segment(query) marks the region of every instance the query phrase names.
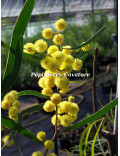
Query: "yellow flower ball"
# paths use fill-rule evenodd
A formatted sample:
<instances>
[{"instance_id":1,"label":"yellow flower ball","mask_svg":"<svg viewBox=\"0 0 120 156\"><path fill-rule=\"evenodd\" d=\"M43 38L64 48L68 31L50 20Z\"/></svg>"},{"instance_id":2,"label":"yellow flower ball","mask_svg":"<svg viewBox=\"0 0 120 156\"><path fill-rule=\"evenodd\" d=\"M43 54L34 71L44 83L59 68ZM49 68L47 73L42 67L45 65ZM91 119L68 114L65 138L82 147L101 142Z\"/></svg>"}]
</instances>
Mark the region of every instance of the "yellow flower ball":
<instances>
[{"instance_id":1,"label":"yellow flower ball","mask_svg":"<svg viewBox=\"0 0 120 156\"><path fill-rule=\"evenodd\" d=\"M49 68L48 67L48 63L51 61L51 57L49 56L45 56L41 61L41 66L45 69Z\"/></svg>"},{"instance_id":2,"label":"yellow flower ball","mask_svg":"<svg viewBox=\"0 0 120 156\"><path fill-rule=\"evenodd\" d=\"M54 153L50 153L46 156L58 156Z\"/></svg>"},{"instance_id":3,"label":"yellow flower ball","mask_svg":"<svg viewBox=\"0 0 120 156\"><path fill-rule=\"evenodd\" d=\"M9 137L8 135L4 137L2 141L3 141L4 144L8 141ZM10 141L7 145L9 147L10 147L14 144L14 140L13 139L11 140Z\"/></svg>"},{"instance_id":4,"label":"yellow flower ball","mask_svg":"<svg viewBox=\"0 0 120 156\"><path fill-rule=\"evenodd\" d=\"M64 19L58 19L60 20L56 21L55 26L55 28L59 31L63 31L66 27L66 23Z\"/></svg>"},{"instance_id":5,"label":"yellow flower ball","mask_svg":"<svg viewBox=\"0 0 120 156\"><path fill-rule=\"evenodd\" d=\"M43 153L40 151L35 151L37 152L33 152L32 156L43 156Z\"/></svg>"},{"instance_id":6,"label":"yellow flower ball","mask_svg":"<svg viewBox=\"0 0 120 156\"><path fill-rule=\"evenodd\" d=\"M9 118L14 120L17 121L18 121L18 115L16 113L16 117L14 114L14 116L9 114Z\"/></svg>"},{"instance_id":7,"label":"yellow flower ball","mask_svg":"<svg viewBox=\"0 0 120 156\"><path fill-rule=\"evenodd\" d=\"M66 114L62 116L61 117L61 124L63 127L67 127L71 125L72 123L70 115Z\"/></svg>"},{"instance_id":8,"label":"yellow flower ball","mask_svg":"<svg viewBox=\"0 0 120 156\"><path fill-rule=\"evenodd\" d=\"M38 53L42 53L47 50L47 42L41 39L39 41L38 39L35 43L35 48Z\"/></svg>"},{"instance_id":9,"label":"yellow flower ball","mask_svg":"<svg viewBox=\"0 0 120 156\"><path fill-rule=\"evenodd\" d=\"M69 90L69 86L68 86L65 88L60 90L59 92L61 93L65 93Z\"/></svg>"},{"instance_id":10,"label":"yellow flower ball","mask_svg":"<svg viewBox=\"0 0 120 156\"><path fill-rule=\"evenodd\" d=\"M74 58L70 55L65 55L64 62L67 64L73 64L74 60Z\"/></svg>"},{"instance_id":11,"label":"yellow flower ball","mask_svg":"<svg viewBox=\"0 0 120 156\"><path fill-rule=\"evenodd\" d=\"M61 114L68 113L69 108L71 104L71 103L67 101L63 101L59 103L58 108L58 114Z\"/></svg>"},{"instance_id":12,"label":"yellow flower ball","mask_svg":"<svg viewBox=\"0 0 120 156\"><path fill-rule=\"evenodd\" d=\"M50 62L48 64L48 70L49 68L50 72L55 73L57 73L58 68L59 70L60 65L53 57Z\"/></svg>"},{"instance_id":13,"label":"yellow flower ball","mask_svg":"<svg viewBox=\"0 0 120 156\"><path fill-rule=\"evenodd\" d=\"M46 88L45 81L45 77L43 77L39 79L38 84L41 88Z\"/></svg>"},{"instance_id":14,"label":"yellow flower ball","mask_svg":"<svg viewBox=\"0 0 120 156\"><path fill-rule=\"evenodd\" d=\"M55 93L51 96L51 100L55 105L56 103L56 105L60 103L62 99L60 95L61 94Z\"/></svg>"},{"instance_id":15,"label":"yellow flower ball","mask_svg":"<svg viewBox=\"0 0 120 156\"><path fill-rule=\"evenodd\" d=\"M83 64L82 60L81 60L77 58L77 60L76 58L72 66L74 71L75 69L77 71L81 69Z\"/></svg>"},{"instance_id":16,"label":"yellow flower ball","mask_svg":"<svg viewBox=\"0 0 120 156\"><path fill-rule=\"evenodd\" d=\"M73 96L69 96L68 99L69 102L74 102L74 97Z\"/></svg>"},{"instance_id":17,"label":"yellow flower ball","mask_svg":"<svg viewBox=\"0 0 120 156\"><path fill-rule=\"evenodd\" d=\"M51 123L55 126L56 122L56 115L54 115L51 119ZM61 125L60 115L57 115L57 126Z\"/></svg>"},{"instance_id":18,"label":"yellow flower ball","mask_svg":"<svg viewBox=\"0 0 120 156\"><path fill-rule=\"evenodd\" d=\"M47 96L51 96L53 94L53 90L50 88L43 88L42 93L43 94Z\"/></svg>"},{"instance_id":19,"label":"yellow flower ball","mask_svg":"<svg viewBox=\"0 0 120 156\"><path fill-rule=\"evenodd\" d=\"M52 38L53 33L52 28L45 28L42 32L42 36L46 39L48 39Z\"/></svg>"},{"instance_id":20,"label":"yellow flower ball","mask_svg":"<svg viewBox=\"0 0 120 156\"><path fill-rule=\"evenodd\" d=\"M90 49L90 45L89 44L83 47L82 48L83 51L88 51ZM85 43L84 41L83 43Z\"/></svg>"},{"instance_id":21,"label":"yellow flower ball","mask_svg":"<svg viewBox=\"0 0 120 156\"><path fill-rule=\"evenodd\" d=\"M45 132L41 131L37 133L37 137L40 141L44 141L46 137L46 136Z\"/></svg>"},{"instance_id":22,"label":"yellow flower ball","mask_svg":"<svg viewBox=\"0 0 120 156\"><path fill-rule=\"evenodd\" d=\"M73 50L70 50L71 46L67 45L69 46L63 46L62 54L63 53L65 55L70 55L71 54ZM64 50L64 48L65 48L65 49Z\"/></svg>"},{"instance_id":23,"label":"yellow flower ball","mask_svg":"<svg viewBox=\"0 0 120 156\"><path fill-rule=\"evenodd\" d=\"M77 114L73 114L71 117L71 122L73 123L77 118Z\"/></svg>"},{"instance_id":24,"label":"yellow flower ball","mask_svg":"<svg viewBox=\"0 0 120 156\"><path fill-rule=\"evenodd\" d=\"M52 141L48 140L47 139L44 143L44 147L49 150L50 150L54 147L54 143Z\"/></svg>"},{"instance_id":25,"label":"yellow flower ball","mask_svg":"<svg viewBox=\"0 0 120 156\"><path fill-rule=\"evenodd\" d=\"M60 67L60 70L64 70L64 74L65 73L67 74L65 76L69 74L70 72L71 74L72 69L72 65L70 64L66 64L64 61Z\"/></svg>"},{"instance_id":26,"label":"yellow flower ball","mask_svg":"<svg viewBox=\"0 0 120 156\"><path fill-rule=\"evenodd\" d=\"M69 79L67 77L63 76L64 77L56 77L55 79L55 83L57 87L61 89L65 89L68 88L69 84Z\"/></svg>"},{"instance_id":27,"label":"yellow flower ball","mask_svg":"<svg viewBox=\"0 0 120 156\"><path fill-rule=\"evenodd\" d=\"M56 34L53 38L53 42L58 45L62 44L64 41L64 36L63 35L59 33L60 34Z\"/></svg>"},{"instance_id":28,"label":"yellow flower ball","mask_svg":"<svg viewBox=\"0 0 120 156\"><path fill-rule=\"evenodd\" d=\"M11 90L10 93L12 93L14 97L14 100L17 100L18 98L18 92L14 90Z\"/></svg>"},{"instance_id":29,"label":"yellow flower ball","mask_svg":"<svg viewBox=\"0 0 120 156\"><path fill-rule=\"evenodd\" d=\"M3 108L5 110L9 109L11 106L11 102L9 100L5 99L1 102L1 108Z\"/></svg>"},{"instance_id":30,"label":"yellow flower ball","mask_svg":"<svg viewBox=\"0 0 120 156\"><path fill-rule=\"evenodd\" d=\"M17 116L17 115L19 111L17 107L12 106L11 108L10 106L9 112L8 112L10 116Z\"/></svg>"},{"instance_id":31,"label":"yellow flower ball","mask_svg":"<svg viewBox=\"0 0 120 156\"><path fill-rule=\"evenodd\" d=\"M71 103L71 104L68 110L68 114L71 115L77 114L79 112L79 108L77 104L75 103Z\"/></svg>"},{"instance_id":32,"label":"yellow flower ball","mask_svg":"<svg viewBox=\"0 0 120 156\"><path fill-rule=\"evenodd\" d=\"M9 92L10 93L7 93L4 97L4 99L10 101L8 102L12 102L16 99L14 99L14 95L13 94Z\"/></svg>"},{"instance_id":33,"label":"yellow flower ball","mask_svg":"<svg viewBox=\"0 0 120 156\"><path fill-rule=\"evenodd\" d=\"M53 54L54 52L59 51L59 49L56 45L53 45L49 46L49 48L47 50L48 55L49 54Z\"/></svg>"},{"instance_id":34,"label":"yellow flower ball","mask_svg":"<svg viewBox=\"0 0 120 156\"><path fill-rule=\"evenodd\" d=\"M48 100L47 100L44 105L43 108L46 112L53 112L55 109L55 105L52 101Z\"/></svg>"},{"instance_id":35,"label":"yellow flower ball","mask_svg":"<svg viewBox=\"0 0 120 156\"><path fill-rule=\"evenodd\" d=\"M62 61L63 63L64 58L64 54L60 51L56 51L56 52L52 54L52 56L57 62L57 63L61 64Z\"/></svg>"},{"instance_id":36,"label":"yellow flower ball","mask_svg":"<svg viewBox=\"0 0 120 156\"><path fill-rule=\"evenodd\" d=\"M53 88L55 86L54 77L50 77L50 76L46 78L45 79L45 85L49 88Z\"/></svg>"},{"instance_id":37,"label":"yellow flower ball","mask_svg":"<svg viewBox=\"0 0 120 156\"><path fill-rule=\"evenodd\" d=\"M21 105L21 103L17 100L15 100L12 105L13 106L18 108L19 109Z\"/></svg>"},{"instance_id":38,"label":"yellow flower ball","mask_svg":"<svg viewBox=\"0 0 120 156\"><path fill-rule=\"evenodd\" d=\"M33 55L35 54L35 45L32 43L28 43L24 45L24 48L23 52Z\"/></svg>"}]
</instances>

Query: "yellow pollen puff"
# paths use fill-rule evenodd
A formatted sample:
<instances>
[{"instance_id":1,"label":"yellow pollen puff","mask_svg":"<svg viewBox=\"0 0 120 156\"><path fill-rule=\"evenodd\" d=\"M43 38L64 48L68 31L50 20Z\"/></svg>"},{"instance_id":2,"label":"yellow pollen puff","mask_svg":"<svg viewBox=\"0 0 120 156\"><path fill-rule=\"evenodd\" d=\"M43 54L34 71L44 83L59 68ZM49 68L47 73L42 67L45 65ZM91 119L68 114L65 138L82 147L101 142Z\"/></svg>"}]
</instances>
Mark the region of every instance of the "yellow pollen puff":
<instances>
[{"instance_id":1,"label":"yellow pollen puff","mask_svg":"<svg viewBox=\"0 0 120 156\"><path fill-rule=\"evenodd\" d=\"M60 51L56 51L56 52L52 54L52 57L58 62L56 63L60 63L61 65L61 63L64 59L64 54Z\"/></svg>"},{"instance_id":2,"label":"yellow pollen puff","mask_svg":"<svg viewBox=\"0 0 120 156\"><path fill-rule=\"evenodd\" d=\"M69 86L68 86L65 88L60 90L59 92L61 93L65 93L69 90Z\"/></svg>"},{"instance_id":3,"label":"yellow pollen puff","mask_svg":"<svg viewBox=\"0 0 120 156\"><path fill-rule=\"evenodd\" d=\"M76 58L72 66L74 71L75 70L78 71L76 70L81 70L83 64L82 60L81 60L77 58L77 60Z\"/></svg>"},{"instance_id":4,"label":"yellow pollen puff","mask_svg":"<svg viewBox=\"0 0 120 156\"><path fill-rule=\"evenodd\" d=\"M51 119L52 124L55 126L56 122L56 115L54 115ZM57 115L57 126L61 125L60 115Z\"/></svg>"},{"instance_id":5,"label":"yellow pollen puff","mask_svg":"<svg viewBox=\"0 0 120 156\"><path fill-rule=\"evenodd\" d=\"M11 108L10 106L9 112L8 112L10 116L17 116L17 115L19 111L17 107L12 106Z\"/></svg>"},{"instance_id":6,"label":"yellow pollen puff","mask_svg":"<svg viewBox=\"0 0 120 156\"><path fill-rule=\"evenodd\" d=\"M57 69L58 70L60 66L58 62L53 58L52 57L50 62L48 62L48 69L49 69L51 73L57 73Z\"/></svg>"},{"instance_id":7,"label":"yellow pollen puff","mask_svg":"<svg viewBox=\"0 0 120 156\"><path fill-rule=\"evenodd\" d=\"M60 20L56 21L55 26L55 28L59 31L63 31L66 27L66 23L64 19L58 19Z\"/></svg>"},{"instance_id":8,"label":"yellow pollen puff","mask_svg":"<svg viewBox=\"0 0 120 156\"><path fill-rule=\"evenodd\" d=\"M37 137L40 141L44 141L46 137L46 136L45 132L41 131L37 133Z\"/></svg>"},{"instance_id":9,"label":"yellow pollen puff","mask_svg":"<svg viewBox=\"0 0 120 156\"><path fill-rule=\"evenodd\" d=\"M71 122L74 122L77 118L77 114L75 114L71 116Z\"/></svg>"},{"instance_id":10,"label":"yellow pollen puff","mask_svg":"<svg viewBox=\"0 0 120 156\"><path fill-rule=\"evenodd\" d=\"M54 143L52 141L48 140L47 139L44 143L44 147L49 150L50 150L54 147Z\"/></svg>"},{"instance_id":11,"label":"yellow pollen puff","mask_svg":"<svg viewBox=\"0 0 120 156\"><path fill-rule=\"evenodd\" d=\"M64 77L56 77L55 79L55 83L58 88L63 89L64 89L68 88L69 83L69 79L67 77L63 76Z\"/></svg>"},{"instance_id":12,"label":"yellow pollen puff","mask_svg":"<svg viewBox=\"0 0 120 156\"><path fill-rule=\"evenodd\" d=\"M43 156L43 153L40 151L35 151L37 152L33 152L32 156Z\"/></svg>"},{"instance_id":13,"label":"yellow pollen puff","mask_svg":"<svg viewBox=\"0 0 120 156\"><path fill-rule=\"evenodd\" d=\"M65 55L64 62L67 64L73 64L74 60L74 58L70 55Z\"/></svg>"},{"instance_id":14,"label":"yellow pollen puff","mask_svg":"<svg viewBox=\"0 0 120 156\"><path fill-rule=\"evenodd\" d=\"M12 93L14 97L14 100L17 100L18 98L18 92L14 90L10 91L10 93Z\"/></svg>"},{"instance_id":15,"label":"yellow pollen puff","mask_svg":"<svg viewBox=\"0 0 120 156\"><path fill-rule=\"evenodd\" d=\"M75 103L71 103L71 104L68 110L68 114L71 115L77 114L79 112L79 108L77 104Z\"/></svg>"},{"instance_id":16,"label":"yellow pollen puff","mask_svg":"<svg viewBox=\"0 0 120 156\"><path fill-rule=\"evenodd\" d=\"M4 145L6 143L9 138L8 134L7 136L4 137L2 141L3 141ZM9 147L10 147L14 144L14 140L13 139L11 140L10 141L7 145Z\"/></svg>"},{"instance_id":17,"label":"yellow pollen puff","mask_svg":"<svg viewBox=\"0 0 120 156\"><path fill-rule=\"evenodd\" d=\"M62 54L63 53L65 55L70 55L72 52L72 50L70 50L71 46L67 45L69 46L63 46ZM65 48L67 49L64 49Z\"/></svg>"},{"instance_id":18,"label":"yellow pollen puff","mask_svg":"<svg viewBox=\"0 0 120 156\"><path fill-rule=\"evenodd\" d=\"M4 97L4 99L9 101L10 102L14 101L14 95L13 94L9 92L10 93L7 93Z\"/></svg>"},{"instance_id":19,"label":"yellow pollen puff","mask_svg":"<svg viewBox=\"0 0 120 156\"><path fill-rule=\"evenodd\" d=\"M60 70L65 70L63 71L67 74L71 73L72 69L72 65L70 64L66 64L64 61L60 67ZM65 74L65 76L66 76L66 75Z\"/></svg>"},{"instance_id":20,"label":"yellow pollen puff","mask_svg":"<svg viewBox=\"0 0 120 156\"><path fill-rule=\"evenodd\" d=\"M53 94L53 90L50 88L43 88L42 93L43 94L47 96L51 96Z\"/></svg>"},{"instance_id":21,"label":"yellow pollen puff","mask_svg":"<svg viewBox=\"0 0 120 156\"><path fill-rule=\"evenodd\" d=\"M59 33L60 34L56 34L53 38L53 42L58 45L62 44L64 41L64 36L63 35Z\"/></svg>"},{"instance_id":22,"label":"yellow pollen puff","mask_svg":"<svg viewBox=\"0 0 120 156\"><path fill-rule=\"evenodd\" d=\"M71 103L67 101L63 101L59 103L58 108L58 114L68 113L69 108L71 104Z\"/></svg>"},{"instance_id":23,"label":"yellow pollen puff","mask_svg":"<svg viewBox=\"0 0 120 156\"><path fill-rule=\"evenodd\" d=\"M45 78L43 77L39 79L38 84L41 88L46 88L45 82Z\"/></svg>"},{"instance_id":24,"label":"yellow pollen puff","mask_svg":"<svg viewBox=\"0 0 120 156\"><path fill-rule=\"evenodd\" d=\"M11 106L11 102L9 100L5 99L1 102L1 107L5 110L9 109Z\"/></svg>"},{"instance_id":25,"label":"yellow pollen puff","mask_svg":"<svg viewBox=\"0 0 120 156\"><path fill-rule=\"evenodd\" d=\"M45 79L45 85L49 88L53 88L55 86L54 77L50 77L50 76L46 78Z\"/></svg>"},{"instance_id":26,"label":"yellow pollen puff","mask_svg":"<svg viewBox=\"0 0 120 156\"><path fill-rule=\"evenodd\" d=\"M33 55L35 54L35 45L32 43L28 43L24 45L24 48L23 52Z\"/></svg>"},{"instance_id":27,"label":"yellow pollen puff","mask_svg":"<svg viewBox=\"0 0 120 156\"><path fill-rule=\"evenodd\" d=\"M18 116L17 113L15 117L15 115L10 115L9 113L9 118L14 119L12 120L18 121Z\"/></svg>"},{"instance_id":28,"label":"yellow pollen puff","mask_svg":"<svg viewBox=\"0 0 120 156\"><path fill-rule=\"evenodd\" d=\"M67 127L71 125L72 123L70 115L66 114L62 116L61 119L61 125L65 127Z\"/></svg>"},{"instance_id":29,"label":"yellow pollen puff","mask_svg":"<svg viewBox=\"0 0 120 156\"><path fill-rule=\"evenodd\" d=\"M55 93L51 96L51 100L55 105L56 103L56 105L60 103L62 99L60 95L61 94Z\"/></svg>"},{"instance_id":30,"label":"yellow pollen puff","mask_svg":"<svg viewBox=\"0 0 120 156\"><path fill-rule=\"evenodd\" d=\"M46 112L53 112L55 109L55 105L52 101L48 100L47 100L44 105L43 108Z\"/></svg>"},{"instance_id":31,"label":"yellow pollen puff","mask_svg":"<svg viewBox=\"0 0 120 156\"><path fill-rule=\"evenodd\" d=\"M68 99L69 102L74 102L74 97L73 96L69 96Z\"/></svg>"},{"instance_id":32,"label":"yellow pollen puff","mask_svg":"<svg viewBox=\"0 0 120 156\"><path fill-rule=\"evenodd\" d=\"M90 49L90 45L89 44L83 47L82 48L83 51L88 51ZM84 41L83 43L85 43Z\"/></svg>"},{"instance_id":33,"label":"yellow pollen puff","mask_svg":"<svg viewBox=\"0 0 120 156\"><path fill-rule=\"evenodd\" d=\"M49 68L48 67L48 64L51 60L52 57L48 56L47 56L41 60L41 66L45 69Z\"/></svg>"},{"instance_id":34,"label":"yellow pollen puff","mask_svg":"<svg viewBox=\"0 0 120 156\"><path fill-rule=\"evenodd\" d=\"M53 33L52 28L45 28L42 32L42 36L46 39L48 39L52 38Z\"/></svg>"},{"instance_id":35,"label":"yellow pollen puff","mask_svg":"<svg viewBox=\"0 0 120 156\"><path fill-rule=\"evenodd\" d=\"M50 153L46 156L58 156L54 153Z\"/></svg>"},{"instance_id":36,"label":"yellow pollen puff","mask_svg":"<svg viewBox=\"0 0 120 156\"><path fill-rule=\"evenodd\" d=\"M47 50L48 55L49 54L53 54L54 52L59 51L59 49L56 45L53 45L49 46L49 48Z\"/></svg>"},{"instance_id":37,"label":"yellow pollen puff","mask_svg":"<svg viewBox=\"0 0 120 156\"><path fill-rule=\"evenodd\" d=\"M21 103L17 100L15 100L12 105L13 106L18 108L19 109L21 105Z\"/></svg>"},{"instance_id":38,"label":"yellow pollen puff","mask_svg":"<svg viewBox=\"0 0 120 156\"><path fill-rule=\"evenodd\" d=\"M35 48L38 53L41 53L47 50L47 42L41 39L39 41L38 39L35 43Z\"/></svg>"}]
</instances>

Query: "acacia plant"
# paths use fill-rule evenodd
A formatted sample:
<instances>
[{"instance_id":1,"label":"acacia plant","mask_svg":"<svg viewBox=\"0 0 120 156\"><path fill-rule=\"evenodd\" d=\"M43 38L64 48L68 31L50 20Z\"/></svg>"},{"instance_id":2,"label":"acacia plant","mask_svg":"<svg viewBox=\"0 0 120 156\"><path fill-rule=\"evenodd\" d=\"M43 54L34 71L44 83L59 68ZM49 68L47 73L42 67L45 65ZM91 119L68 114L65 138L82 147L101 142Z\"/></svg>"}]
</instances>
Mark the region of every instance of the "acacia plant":
<instances>
[{"instance_id":1,"label":"acacia plant","mask_svg":"<svg viewBox=\"0 0 120 156\"><path fill-rule=\"evenodd\" d=\"M18 18L14 28L10 46L2 41L2 46L9 49L8 57L4 74L2 82L2 101L1 106L3 110L8 110L8 117L2 114L2 131L5 131L5 135L2 139L2 149L6 146L11 146L15 143L21 155L20 149L14 141L14 137L16 133L23 135L36 142L44 146L45 150L44 154L40 151L34 151L33 154L31 153L32 156L54 156L57 154L51 153L47 154L49 150L53 149L54 145L54 141L57 135L63 131L66 131L70 129L74 129L98 119L117 105L117 99L116 99L96 113L74 124L72 123L77 119L77 115L79 111L79 106L74 101L74 97L69 95L68 101L62 101L62 95L68 91L70 82L67 76L73 71L80 71L82 67L84 62L88 55L87 53L80 58L76 58L76 54L81 49L85 52L89 50L91 44L103 32L106 27L104 26L95 34L88 40L77 47L73 48L69 45L63 46L64 41L64 37L61 32L66 28L66 22L63 18L56 21L55 26L56 30L54 32L52 28L45 28L42 32L43 37L47 40L52 38L54 43L54 44L49 46L45 40L41 39L38 40L34 43L28 43L23 46L23 36L31 15L34 6L35 0L27 0ZM22 57L25 57L31 59L39 59L41 65L45 70L45 76L39 79L38 84L42 89L41 93L34 91L30 90L18 92L11 89L17 79L19 71L21 65ZM55 132L51 140L47 140L45 132L42 131L38 132L36 136L31 132L22 126L22 115L27 112L28 114L32 111L40 110L43 109L47 112L55 112L55 115L51 118L51 122L55 127ZM46 98L47 100L44 105L40 104L32 107L32 109L28 109L23 112L19 112L20 104L18 97L24 95L33 95ZM11 129L11 134L8 133L8 129ZM61 132L61 127L68 127L64 128ZM56 89L51 89L56 86Z\"/></svg>"}]
</instances>

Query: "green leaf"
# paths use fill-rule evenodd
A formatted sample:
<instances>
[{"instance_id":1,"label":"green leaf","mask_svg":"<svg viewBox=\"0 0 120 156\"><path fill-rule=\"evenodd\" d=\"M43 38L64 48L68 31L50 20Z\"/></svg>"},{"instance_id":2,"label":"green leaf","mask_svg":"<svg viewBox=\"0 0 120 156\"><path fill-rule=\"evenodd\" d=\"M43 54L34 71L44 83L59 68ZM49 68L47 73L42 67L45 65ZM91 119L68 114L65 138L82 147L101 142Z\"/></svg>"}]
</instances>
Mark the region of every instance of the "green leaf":
<instances>
[{"instance_id":1,"label":"green leaf","mask_svg":"<svg viewBox=\"0 0 120 156\"><path fill-rule=\"evenodd\" d=\"M27 91L22 91L18 93L18 96L28 95L32 95L44 98L47 98L48 100L49 97L40 93L36 91L30 90L25 90Z\"/></svg>"},{"instance_id":2,"label":"green leaf","mask_svg":"<svg viewBox=\"0 0 120 156\"><path fill-rule=\"evenodd\" d=\"M81 57L80 60L85 61L85 60L88 56L87 52L86 54Z\"/></svg>"},{"instance_id":3,"label":"green leaf","mask_svg":"<svg viewBox=\"0 0 120 156\"><path fill-rule=\"evenodd\" d=\"M18 151L20 155L20 156L24 156L23 155L19 147L15 141L14 142Z\"/></svg>"},{"instance_id":4,"label":"green leaf","mask_svg":"<svg viewBox=\"0 0 120 156\"><path fill-rule=\"evenodd\" d=\"M9 50L14 54L15 54L14 48L13 50L9 45L8 45L2 41L1 42L1 46Z\"/></svg>"},{"instance_id":5,"label":"green leaf","mask_svg":"<svg viewBox=\"0 0 120 156\"><path fill-rule=\"evenodd\" d=\"M89 44L94 41L96 40L94 39L97 39L100 35L106 28L106 26L103 26L98 32L84 43L79 46L72 48L69 49L78 49L83 47Z\"/></svg>"},{"instance_id":6,"label":"green leaf","mask_svg":"<svg viewBox=\"0 0 120 156\"><path fill-rule=\"evenodd\" d=\"M88 130L91 125L89 125L83 132L80 139L79 148L80 156L83 156L82 151L83 141L86 134Z\"/></svg>"},{"instance_id":7,"label":"green leaf","mask_svg":"<svg viewBox=\"0 0 120 156\"><path fill-rule=\"evenodd\" d=\"M7 145L14 137L16 133L17 132L12 131L9 136L8 140L6 142L2 147L1 150L3 150Z\"/></svg>"},{"instance_id":8,"label":"green leaf","mask_svg":"<svg viewBox=\"0 0 120 156\"><path fill-rule=\"evenodd\" d=\"M103 118L98 128L97 127L97 131L94 137L92 145L91 152L92 156L94 156L94 148L95 142L99 132L103 122L104 118Z\"/></svg>"},{"instance_id":9,"label":"green leaf","mask_svg":"<svg viewBox=\"0 0 120 156\"><path fill-rule=\"evenodd\" d=\"M28 59L37 60L41 60L43 57L43 55L37 56L28 54L23 52L23 56Z\"/></svg>"},{"instance_id":10,"label":"green leaf","mask_svg":"<svg viewBox=\"0 0 120 156\"><path fill-rule=\"evenodd\" d=\"M4 78L1 85L2 97L9 91L15 82L17 78L21 63L22 57L23 40L23 39L20 38L18 42L18 44L16 50L17 51L15 56L14 54L10 52L9 54L11 54L8 56L14 55L14 60L13 58L12 60L13 57L8 57L8 62L7 67L9 66L9 68L7 68L6 67L6 71L4 77ZM11 67L11 68L8 72L8 69Z\"/></svg>"},{"instance_id":11,"label":"green leaf","mask_svg":"<svg viewBox=\"0 0 120 156\"><path fill-rule=\"evenodd\" d=\"M24 127L15 121L2 114L1 117L1 121L2 125L13 130L13 131L18 133L36 142L37 143L41 144L42 145L44 144L39 140L38 140L34 134Z\"/></svg>"},{"instance_id":12,"label":"green leaf","mask_svg":"<svg viewBox=\"0 0 120 156\"><path fill-rule=\"evenodd\" d=\"M86 118L81 121L80 121L77 123L63 130L65 131L69 131L67 130L78 128L86 124L91 122L100 118L108 112L118 104L118 97L116 98L111 102L105 106L97 112L90 116Z\"/></svg>"},{"instance_id":13,"label":"green leaf","mask_svg":"<svg viewBox=\"0 0 120 156\"><path fill-rule=\"evenodd\" d=\"M101 120L103 119L98 119L100 120L97 120L90 124L90 126L87 132L85 141L84 152L84 156L87 156L86 149L87 149L89 134L90 136L90 132L94 124L95 124Z\"/></svg>"},{"instance_id":14,"label":"green leaf","mask_svg":"<svg viewBox=\"0 0 120 156\"><path fill-rule=\"evenodd\" d=\"M21 114L31 113L32 112L41 110L43 107L43 105L42 104L38 104L38 105L33 106L21 111Z\"/></svg>"},{"instance_id":15,"label":"green leaf","mask_svg":"<svg viewBox=\"0 0 120 156\"><path fill-rule=\"evenodd\" d=\"M23 36L28 23L31 16L32 11L35 3L35 0L27 0L18 18L13 31L12 39L10 47L15 51L14 55L10 50L9 52L5 70L2 83L2 97L8 92L15 82L17 78L20 68L22 59L23 45Z\"/></svg>"}]
</instances>

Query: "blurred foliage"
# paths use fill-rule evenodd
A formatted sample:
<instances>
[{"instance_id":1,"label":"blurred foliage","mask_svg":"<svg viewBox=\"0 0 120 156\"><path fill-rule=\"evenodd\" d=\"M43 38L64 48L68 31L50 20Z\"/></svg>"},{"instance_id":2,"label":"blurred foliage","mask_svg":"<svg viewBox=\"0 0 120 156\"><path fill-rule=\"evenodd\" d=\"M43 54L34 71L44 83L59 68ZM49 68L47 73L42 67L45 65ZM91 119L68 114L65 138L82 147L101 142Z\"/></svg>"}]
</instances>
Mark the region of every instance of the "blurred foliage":
<instances>
[{"instance_id":1,"label":"blurred foliage","mask_svg":"<svg viewBox=\"0 0 120 156\"><path fill-rule=\"evenodd\" d=\"M111 35L116 33L115 19L108 20L110 19L105 15L94 15L96 16L91 15L87 15L88 23L85 23L87 24L81 26L76 24L72 24L74 23L72 22L68 24L66 29L63 33L65 40L63 45L70 45L73 47L75 47L79 45L83 42L87 40L91 37L91 34L93 34L99 30L102 26L106 25L108 27L107 28L101 36L97 39L95 44L91 45L91 50L87 53L89 54L85 64L84 65L85 68L90 68L92 67L93 51L93 47L98 46L99 48L98 60L109 57L116 57L116 51L114 43L111 38ZM40 63L38 60L34 60L34 61L29 59L23 58L22 63L21 69L19 75L17 82L17 84L22 84L26 81L28 83L32 81L31 72L39 72L45 71L41 68ZM37 30L36 28L34 34L32 37L25 37L27 36L27 32L25 33L24 40L24 44L28 42L32 42L33 43L37 40L41 38L43 38L41 34L42 30L41 26L38 26ZM7 43L9 44L10 42L10 37L12 33L12 27L4 28L2 26L2 40ZM2 48L1 57L1 68L2 68L1 72L2 76L4 71L8 51L4 48ZM80 57L84 54L86 53L81 50L79 50L79 51L76 55L76 57ZM52 40L47 40L48 44L48 45L53 44L54 44ZM35 79L33 80L37 81L37 79Z\"/></svg>"}]
</instances>

